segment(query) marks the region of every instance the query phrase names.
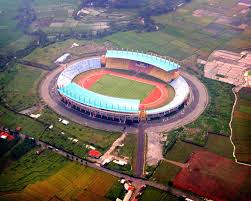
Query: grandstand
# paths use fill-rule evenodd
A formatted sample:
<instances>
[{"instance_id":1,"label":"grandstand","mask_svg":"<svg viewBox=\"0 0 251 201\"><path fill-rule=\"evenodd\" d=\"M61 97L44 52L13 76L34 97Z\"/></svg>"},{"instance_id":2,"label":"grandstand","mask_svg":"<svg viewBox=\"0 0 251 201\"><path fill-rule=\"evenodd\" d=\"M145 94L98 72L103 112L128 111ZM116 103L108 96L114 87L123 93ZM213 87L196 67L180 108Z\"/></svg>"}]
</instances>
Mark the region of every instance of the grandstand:
<instances>
[{"instance_id":1,"label":"grandstand","mask_svg":"<svg viewBox=\"0 0 251 201\"><path fill-rule=\"evenodd\" d=\"M177 111L185 105L189 97L189 87L184 78L179 75L179 65L167 60L154 56L145 54L126 51L120 51L108 50L105 56L106 57L86 59L71 65L62 71L58 78L57 83L58 91L61 96L63 102L72 108L88 114L93 117L97 117L104 118L121 122L131 121L136 122L140 121L140 116L143 112L148 120L165 116ZM175 92L175 96L171 102L158 108L146 110L142 111L140 107L140 100L134 99L117 98L103 95L93 92L78 85L71 81L78 75L85 72L96 69L100 69L103 62L105 63L105 68L129 70L132 71L147 74L162 80L171 85Z\"/></svg>"}]
</instances>

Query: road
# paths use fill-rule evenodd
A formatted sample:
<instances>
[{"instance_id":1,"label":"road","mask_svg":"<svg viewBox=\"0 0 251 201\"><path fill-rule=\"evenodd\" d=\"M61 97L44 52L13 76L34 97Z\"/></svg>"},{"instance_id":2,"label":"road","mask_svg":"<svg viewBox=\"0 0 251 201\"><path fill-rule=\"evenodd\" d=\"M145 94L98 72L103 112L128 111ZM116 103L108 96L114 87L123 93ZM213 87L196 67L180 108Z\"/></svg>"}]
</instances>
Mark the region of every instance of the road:
<instances>
[{"instance_id":1,"label":"road","mask_svg":"<svg viewBox=\"0 0 251 201\"><path fill-rule=\"evenodd\" d=\"M137 155L136 162L136 168L135 173L137 177L142 177L144 173L145 155L145 134L144 123L140 121L138 129L137 142L137 152L136 157Z\"/></svg>"},{"instance_id":2,"label":"road","mask_svg":"<svg viewBox=\"0 0 251 201\"><path fill-rule=\"evenodd\" d=\"M86 166L102 171L117 177L120 178L124 178L131 181L133 185L137 186L146 185L165 191L170 193L178 197L183 196L184 196L191 199L195 201L202 201L203 199L187 192L184 192L178 189L160 184L156 183L155 182L139 178L126 175L106 168L101 166L98 164L90 162L78 157L71 154L65 151L52 146L42 141L38 140L35 142L45 148L52 147L51 150L52 151L65 157L71 160L79 163ZM26 135L20 133L21 138L25 139Z\"/></svg>"}]
</instances>

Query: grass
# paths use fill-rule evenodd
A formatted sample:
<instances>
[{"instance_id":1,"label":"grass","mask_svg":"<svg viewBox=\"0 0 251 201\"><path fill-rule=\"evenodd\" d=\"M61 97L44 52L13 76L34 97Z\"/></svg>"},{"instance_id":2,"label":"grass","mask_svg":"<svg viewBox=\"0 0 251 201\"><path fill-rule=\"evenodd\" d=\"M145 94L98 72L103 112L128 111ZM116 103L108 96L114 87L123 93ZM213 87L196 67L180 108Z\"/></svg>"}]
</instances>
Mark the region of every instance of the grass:
<instances>
[{"instance_id":1,"label":"grass","mask_svg":"<svg viewBox=\"0 0 251 201\"><path fill-rule=\"evenodd\" d=\"M172 195L168 193L152 187L147 187L143 194L140 198L139 201L177 201L179 200L178 197Z\"/></svg>"},{"instance_id":2,"label":"grass","mask_svg":"<svg viewBox=\"0 0 251 201\"><path fill-rule=\"evenodd\" d=\"M232 153L233 151L233 147L228 136L227 137L218 135L210 134L208 136L208 140L206 146L205 144L205 149L218 155L231 159L233 159Z\"/></svg>"},{"instance_id":3,"label":"grass","mask_svg":"<svg viewBox=\"0 0 251 201\"><path fill-rule=\"evenodd\" d=\"M73 162L69 162L61 156L55 154L48 151L45 151L44 153L38 156L33 153L24 157L19 161L20 165L12 167L4 172L0 182L4 185L0 187L2 191L12 190L7 193L1 192L0 199L13 200L13 199L22 198L26 200L37 200L52 199L56 197L59 199L66 200L74 199L79 200L92 200L103 201L107 200L105 197L113 186L117 180L117 178L108 174ZM11 179L7 180L7 175Z\"/></svg>"},{"instance_id":4,"label":"grass","mask_svg":"<svg viewBox=\"0 0 251 201\"><path fill-rule=\"evenodd\" d=\"M102 94L108 96L123 98L134 99L138 99L142 100L146 97L147 97L150 92L156 87L154 86L149 84L143 83L136 81L120 77L111 75L105 75L89 88L91 89L90 90L94 92Z\"/></svg>"},{"instance_id":5,"label":"grass","mask_svg":"<svg viewBox=\"0 0 251 201\"><path fill-rule=\"evenodd\" d=\"M67 137L71 137L79 139L81 143L90 144L94 145L96 148L101 149L102 152L106 150L121 134L122 133L115 132L111 132L95 129L88 127L83 126L73 122L68 119L70 122L67 126L58 121L58 118L62 118L48 108L45 108L42 113L41 117L38 119L48 124L52 124L61 131L63 131ZM53 137L52 134L49 136ZM59 132L58 135L59 133L62 138L62 136ZM57 142L55 139L55 143Z\"/></svg>"},{"instance_id":6,"label":"grass","mask_svg":"<svg viewBox=\"0 0 251 201\"><path fill-rule=\"evenodd\" d=\"M4 170L0 175L0 191L17 191L21 190L26 186L33 183L46 178L52 175L65 165L67 160L55 153L48 151L44 151L41 155L37 155L34 149L17 161L13 162L11 166Z\"/></svg>"},{"instance_id":7,"label":"grass","mask_svg":"<svg viewBox=\"0 0 251 201\"><path fill-rule=\"evenodd\" d=\"M188 160L191 153L196 150L200 148L199 146L194 145L178 140L172 148L172 149L168 151L165 155L165 157L166 159L180 162L184 163Z\"/></svg>"},{"instance_id":8,"label":"grass","mask_svg":"<svg viewBox=\"0 0 251 201\"><path fill-rule=\"evenodd\" d=\"M168 185L168 182L173 180L178 172L182 169L181 168L165 161L166 160L162 160L158 167L156 169L152 177L151 176L151 180L155 181L159 183L161 183L165 185Z\"/></svg>"},{"instance_id":9,"label":"grass","mask_svg":"<svg viewBox=\"0 0 251 201\"><path fill-rule=\"evenodd\" d=\"M4 97L5 102L13 109L19 111L23 110L36 104L39 100L37 92L38 84L45 72L39 69L28 67L24 65L19 64L15 64L13 67L9 68L3 73L0 76L0 84L3 89L1 92L1 96Z\"/></svg>"}]
</instances>

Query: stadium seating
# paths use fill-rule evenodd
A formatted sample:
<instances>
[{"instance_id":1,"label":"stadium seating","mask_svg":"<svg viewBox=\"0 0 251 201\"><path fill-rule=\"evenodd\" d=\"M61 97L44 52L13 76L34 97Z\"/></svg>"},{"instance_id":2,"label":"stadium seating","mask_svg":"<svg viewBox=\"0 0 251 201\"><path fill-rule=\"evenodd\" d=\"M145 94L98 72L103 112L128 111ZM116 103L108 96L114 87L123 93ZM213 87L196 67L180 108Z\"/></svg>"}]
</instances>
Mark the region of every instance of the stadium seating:
<instances>
[{"instance_id":1,"label":"stadium seating","mask_svg":"<svg viewBox=\"0 0 251 201\"><path fill-rule=\"evenodd\" d=\"M119 69L128 70L130 62L130 60L124 59L108 58L106 61L106 67L108 68Z\"/></svg>"},{"instance_id":2,"label":"stadium seating","mask_svg":"<svg viewBox=\"0 0 251 201\"><path fill-rule=\"evenodd\" d=\"M166 105L163 106L159 108L150 110L147 110L147 114L149 115L153 114L157 114L162 113L167 111L171 111L176 109L184 103L184 102L187 98L189 94L189 87L187 83L183 77L179 76L179 77L170 83L170 85L174 88L175 92L175 96L171 102Z\"/></svg>"},{"instance_id":3,"label":"stadium seating","mask_svg":"<svg viewBox=\"0 0 251 201\"><path fill-rule=\"evenodd\" d=\"M117 112L132 113L137 113L139 108L140 102L140 100L132 99L130 99L116 98L103 95L93 92L81 87L75 83L71 83L66 86L62 87L58 90L60 94L64 95L66 97L70 98L70 99L82 104L101 109L113 111Z\"/></svg>"},{"instance_id":4,"label":"stadium seating","mask_svg":"<svg viewBox=\"0 0 251 201\"><path fill-rule=\"evenodd\" d=\"M151 71L153 67L151 65L140 63L134 61L130 61L128 69L139 73L143 73L147 74Z\"/></svg>"},{"instance_id":5,"label":"stadium seating","mask_svg":"<svg viewBox=\"0 0 251 201\"><path fill-rule=\"evenodd\" d=\"M79 62L75 63L68 67L60 74L58 78L57 83L58 88L60 88L67 85L71 83L72 79L77 76L77 75L86 71L96 69L101 68L101 65L100 58L90 58L92 59L83 60Z\"/></svg>"}]
</instances>

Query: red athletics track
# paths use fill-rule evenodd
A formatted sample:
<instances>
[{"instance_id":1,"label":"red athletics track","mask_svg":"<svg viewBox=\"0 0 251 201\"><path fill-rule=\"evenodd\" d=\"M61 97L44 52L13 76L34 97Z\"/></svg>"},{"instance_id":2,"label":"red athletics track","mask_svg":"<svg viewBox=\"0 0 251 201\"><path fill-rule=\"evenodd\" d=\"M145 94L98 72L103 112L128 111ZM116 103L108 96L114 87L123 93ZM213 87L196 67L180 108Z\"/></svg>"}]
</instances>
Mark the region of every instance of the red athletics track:
<instances>
[{"instance_id":1,"label":"red athletics track","mask_svg":"<svg viewBox=\"0 0 251 201\"><path fill-rule=\"evenodd\" d=\"M141 109L142 107L148 109L155 108L159 107L164 104L165 101L168 96L168 91L164 84L159 83L154 81L148 80L141 78L120 73L102 69L102 70L91 72L88 73L83 75L76 80L77 81L75 82L84 88L88 89L106 74L108 74L133 80L153 85L156 87L150 93L141 103L140 105Z\"/></svg>"}]
</instances>

